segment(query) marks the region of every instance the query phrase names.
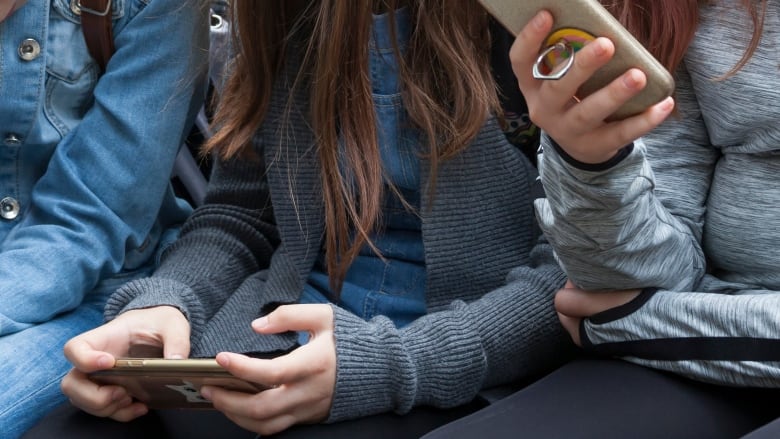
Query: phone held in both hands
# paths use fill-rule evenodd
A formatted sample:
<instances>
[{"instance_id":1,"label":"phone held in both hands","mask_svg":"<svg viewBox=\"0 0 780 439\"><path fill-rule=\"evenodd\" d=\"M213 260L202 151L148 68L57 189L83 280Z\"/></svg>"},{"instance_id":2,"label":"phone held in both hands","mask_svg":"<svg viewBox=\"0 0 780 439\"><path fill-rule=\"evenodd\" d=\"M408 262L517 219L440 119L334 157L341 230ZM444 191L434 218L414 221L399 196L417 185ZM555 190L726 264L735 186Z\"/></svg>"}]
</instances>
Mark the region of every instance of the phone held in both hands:
<instances>
[{"instance_id":1,"label":"phone held in both hands","mask_svg":"<svg viewBox=\"0 0 780 439\"><path fill-rule=\"evenodd\" d=\"M173 360L158 358L126 358L117 360L113 368L97 371L89 375L93 381L103 384L113 384L125 387L131 395L151 408L156 409L186 408L191 409L213 409L212 404L200 394L201 386L210 385L241 392L256 393L269 388L236 377L220 366L215 359L179 359Z\"/></svg>"},{"instance_id":2,"label":"phone held in both hands","mask_svg":"<svg viewBox=\"0 0 780 439\"><path fill-rule=\"evenodd\" d=\"M644 72L647 77L647 83L644 89L618 109L608 120L618 120L638 114L672 94L674 90L674 81L671 75L597 0L479 0L485 9L513 35L517 35L530 20L542 9L549 11L554 17L553 31L547 36L535 69L550 74L549 79L555 79L553 73L564 65L572 62L576 52L588 42L598 37L610 38L616 48L612 60L600 69L580 87L576 98L582 99L605 86L631 68L637 68Z\"/></svg>"}]
</instances>

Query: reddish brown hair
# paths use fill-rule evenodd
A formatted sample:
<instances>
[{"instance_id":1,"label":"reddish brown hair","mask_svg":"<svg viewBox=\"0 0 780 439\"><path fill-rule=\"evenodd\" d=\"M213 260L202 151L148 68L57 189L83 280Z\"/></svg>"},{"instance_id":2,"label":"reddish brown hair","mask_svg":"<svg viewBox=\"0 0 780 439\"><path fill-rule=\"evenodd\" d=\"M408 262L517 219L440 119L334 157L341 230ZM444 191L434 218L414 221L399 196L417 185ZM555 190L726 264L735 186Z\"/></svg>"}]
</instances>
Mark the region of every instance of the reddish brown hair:
<instances>
[{"instance_id":1,"label":"reddish brown hair","mask_svg":"<svg viewBox=\"0 0 780 439\"><path fill-rule=\"evenodd\" d=\"M325 244L327 267L333 289L339 292L346 270L364 244L372 245L369 236L380 221L383 179L369 75L367 71L368 49L374 2L334 0L235 0L231 2L236 31L234 42L238 51L226 88L219 100L215 120L216 133L204 148L227 158L246 149L267 114L271 87L285 61L285 49L294 41L304 41L298 49L303 55L302 71L317 79L309 83L311 121L315 134L320 162L325 205ZM431 166L431 188L435 185L436 170L440 162L456 154L468 145L481 128L488 114L500 109L495 84L490 71L488 17L476 0L459 1L456 8L450 0L419 0L408 2L413 30L404 59L399 59L403 102L413 124L425 134L427 142L424 154ZM386 9L395 10L401 0L384 0ZM396 19L391 11L391 24Z\"/></svg>"},{"instance_id":2,"label":"reddish brown hair","mask_svg":"<svg viewBox=\"0 0 780 439\"><path fill-rule=\"evenodd\" d=\"M681 61L696 31L699 21L699 7L713 0L601 0L605 7L613 13L639 41L643 43L654 56L670 71L674 71ZM756 49L760 41L768 0L742 0L742 5L749 13L754 24L751 40L741 59L724 77L732 75L746 64Z\"/></svg>"}]
</instances>

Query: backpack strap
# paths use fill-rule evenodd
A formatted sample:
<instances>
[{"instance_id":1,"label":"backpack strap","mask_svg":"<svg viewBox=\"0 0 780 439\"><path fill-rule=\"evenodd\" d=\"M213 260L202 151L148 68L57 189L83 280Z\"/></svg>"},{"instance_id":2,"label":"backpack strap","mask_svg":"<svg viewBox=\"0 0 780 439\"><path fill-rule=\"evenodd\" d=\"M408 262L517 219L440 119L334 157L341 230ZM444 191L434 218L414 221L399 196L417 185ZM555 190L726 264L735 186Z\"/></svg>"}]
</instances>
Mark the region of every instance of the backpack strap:
<instances>
[{"instance_id":1,"label":"backpack strap","mask_svg":"<svg viewBox=\"0 0 780 439\"><path fill-rule=\"evenodd\" d=\"M103 73L109 60L115 50L113 40L111 5L111 0L76 0L81 12L82 29L90 55L97 61Z\"/></svg>"}]
</instances>

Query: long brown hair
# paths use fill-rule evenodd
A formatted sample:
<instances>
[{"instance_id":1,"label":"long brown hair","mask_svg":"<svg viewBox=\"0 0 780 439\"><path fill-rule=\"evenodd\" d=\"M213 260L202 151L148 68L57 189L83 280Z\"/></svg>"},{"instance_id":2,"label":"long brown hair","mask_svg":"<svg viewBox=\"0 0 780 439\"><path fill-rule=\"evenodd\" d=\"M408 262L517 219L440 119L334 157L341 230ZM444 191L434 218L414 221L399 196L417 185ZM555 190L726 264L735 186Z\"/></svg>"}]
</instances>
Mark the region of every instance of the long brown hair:
<instances>
[{"instance_id":1,"label":"long brown hair","mask_svg":"<svg viewBox=\"0 0 780 439\"><path fill-rule=\"evenodd\" d=\"M215 117L216 133L204 148L227 158L245 150L267 114L271 87L285 62L285 52L294 41L302 41L301 47L293 48L303 54L302 70L317 80L309 81L310 114L320 160L325 212L325 244L327 267L333 290L340 291L345 273L362 246L366 244L374 248L369 237L380 221L383 179L368 67L368 48L374 2L334 0L233 0L232 11L235 27L234 44L238 48L231 75L219 100ZM430 162L431 188L435 186L436 171L440 162L454 156L472 141L490 113L497 113L500 107L489 61L490 38L486 13L475 0L459 1L455 8L450 0L417 0L408 2L412 31L403 60L398 49L403 103L411 121L425 136L423 155ZM400 0L384 0L392 24Z\"/></svg>"},{"instance_id":2,"label":"long brown hair","mask_svg":"<svg viewBox=\"0 0 780 439\"><path fill-rule=\"evenodd\" d=\"M670 71L674 71L681 61L698 27L700 6L711 2L714 0L602 0L602 3ZM750 13L754 26L750 42L739 62L719 80L733 75L747 63L755 51L760 41L768 0L742 0L743 7Z\"/></svg>"}]
</instances>

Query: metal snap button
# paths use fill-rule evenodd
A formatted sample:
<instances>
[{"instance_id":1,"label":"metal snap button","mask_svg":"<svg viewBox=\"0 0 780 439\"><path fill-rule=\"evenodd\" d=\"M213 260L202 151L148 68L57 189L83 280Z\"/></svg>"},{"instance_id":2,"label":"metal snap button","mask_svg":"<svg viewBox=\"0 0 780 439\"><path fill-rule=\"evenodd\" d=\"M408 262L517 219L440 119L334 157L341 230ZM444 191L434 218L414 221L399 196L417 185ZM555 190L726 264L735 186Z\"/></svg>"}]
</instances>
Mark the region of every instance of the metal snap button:
<instances>
[{"instance_id":1,"label":"metal snap button","mask_svg":"<svg viewBox=\"0 0 780 439\"><path fill-rule=\"evenodd\" d=\"M23 140L16 135L12 133L10 133L5 137L4 141L5 145L10 146L17 146L21 145L22 141Z\"/></svg>"},{"instance_id":2,"label":"metal snap button","mask_svg":"<svg viewBox=\"0 0 780 439\"><path fill-rule=\"evenodd\" d=\"M36 40L32 39L26 39L21 42L18 48L18 53L21 58L26 61L31 61L35 59L40 55L41 49L40 44Z\"/></svg>"},{"instance_id":3,"label":"metal snap button","mask_svg":"<svg viewBox=\"0 0 780 439\"><path fill-rule=\"evenodd\" d=\"M20 206L18 201L11 197L4 197L0 202L0 216L7 220L12 220L16 218L19 214L20 210Z\"/></svg>"},{"instance_id":4,"label":"metal snap button","mask_svg":"<svg viewBox=\"0 0 780 439\"><path fill-rule=\"evenodd\" d=\"M223 27L224 21L223 19L220 15L216 14L211 14L210 19L210 27L213 29L219 29Z\"/></svg>"},{"instance_id":5,"label":"metal snap button","mask_svg":"<svg viewBox=\"0 0 780 439\"><path fill-rule=\"evenodd\" d=\"M79 0L71 0L70 5L70 9L75 15L80 16L81 14L81 8L79 2Z\"/></svg>"}]
</instances>

